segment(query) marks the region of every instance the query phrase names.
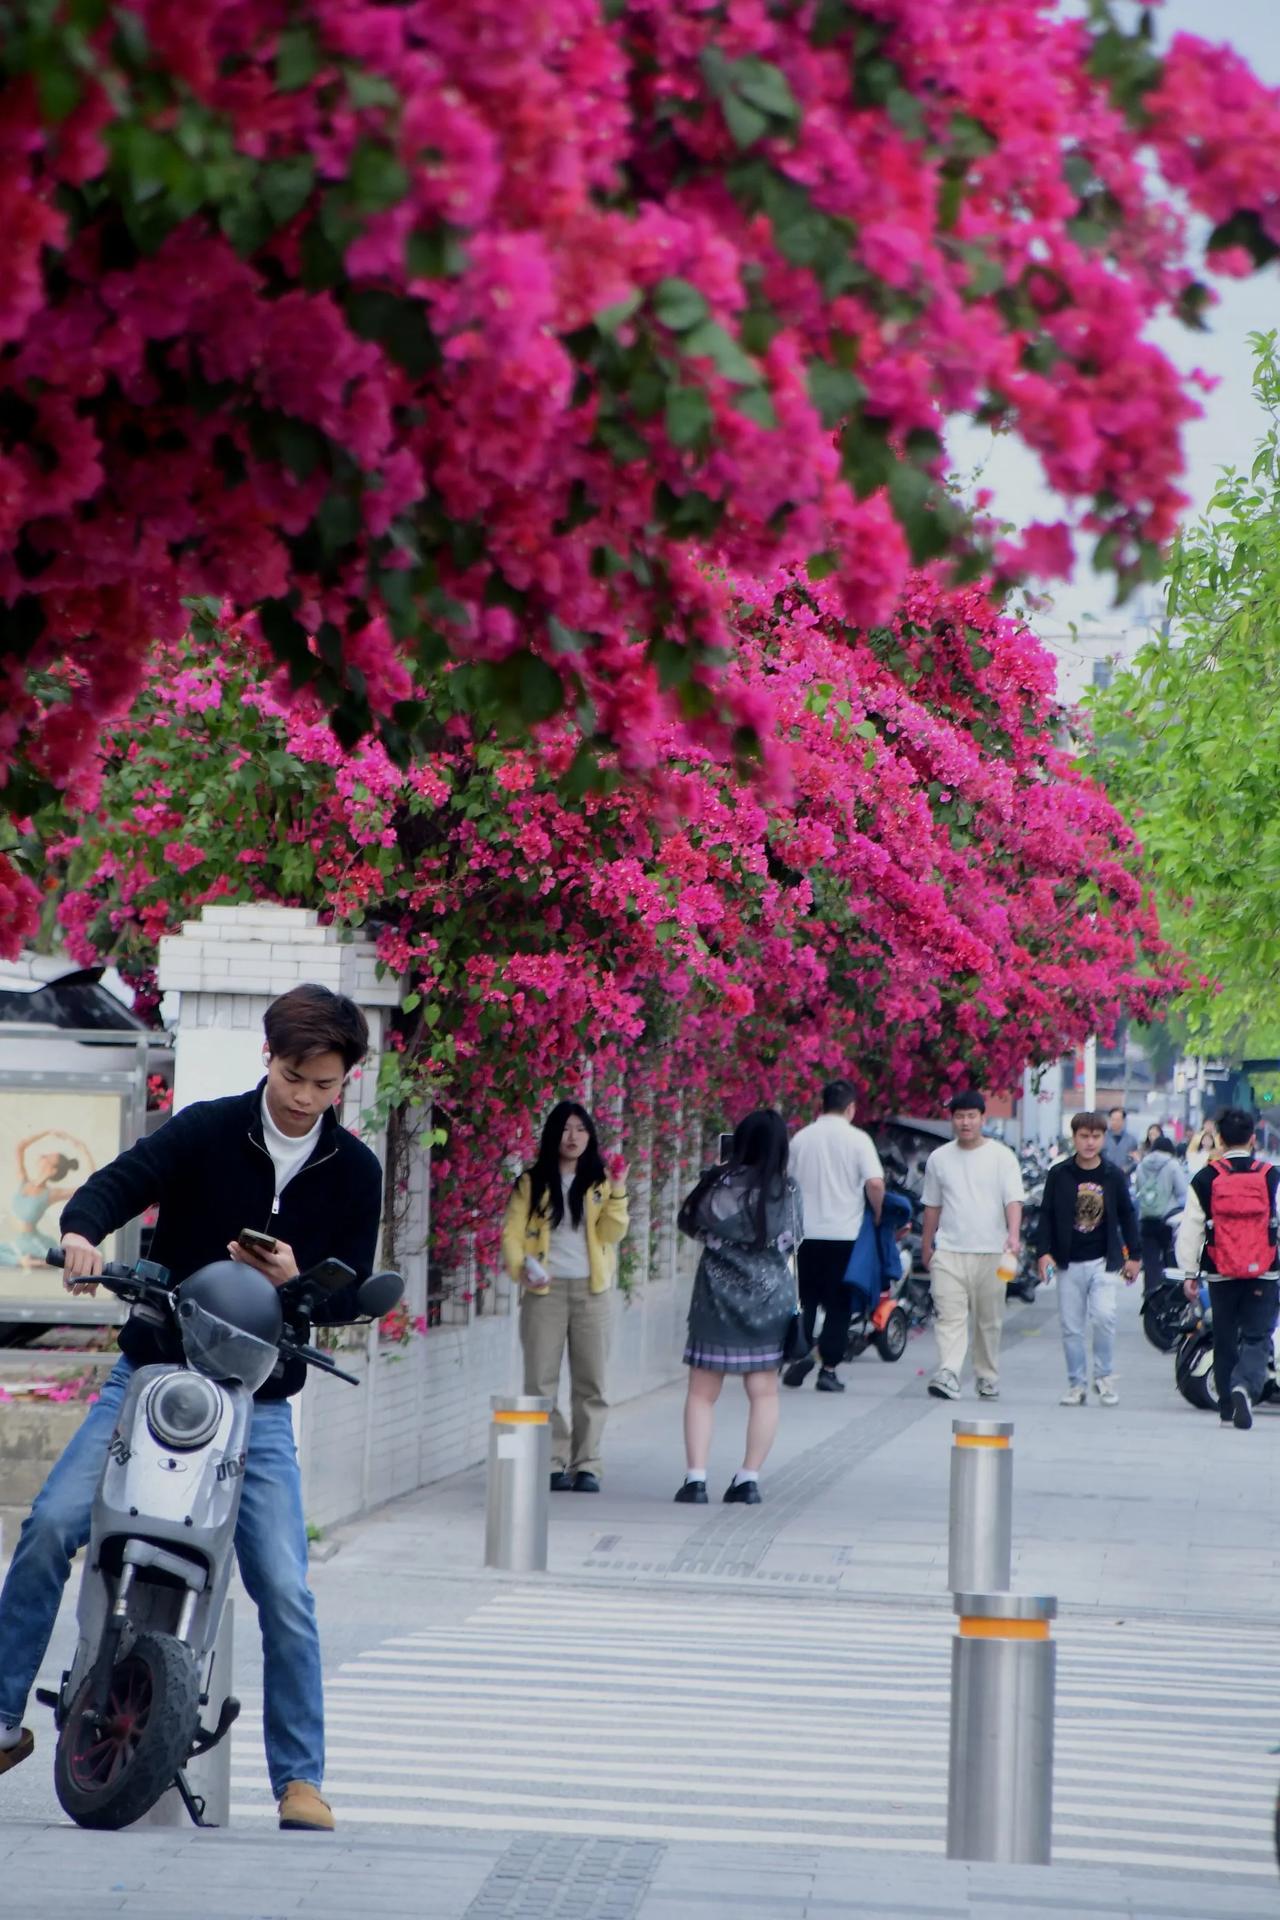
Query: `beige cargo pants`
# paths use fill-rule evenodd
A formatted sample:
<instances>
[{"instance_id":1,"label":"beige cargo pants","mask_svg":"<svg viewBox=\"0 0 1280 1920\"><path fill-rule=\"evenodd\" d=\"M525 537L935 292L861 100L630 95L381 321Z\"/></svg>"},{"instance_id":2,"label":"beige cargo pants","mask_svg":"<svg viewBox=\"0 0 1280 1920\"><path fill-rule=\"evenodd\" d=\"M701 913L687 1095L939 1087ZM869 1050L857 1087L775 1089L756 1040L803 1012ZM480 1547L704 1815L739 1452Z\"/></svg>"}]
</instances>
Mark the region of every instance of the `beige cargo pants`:
<instances>
[{"instance_id":1,"label":"beige cargo pants","mask_svg":"<svg viewBox=\"0 0 1280 1920\"><path fill-rule=\"evenodd\" d=\"M592 1294L589 1279L553 1279L547 1294L534 1294L524 1289L520 1306L520 1331L524 1369L524 1393L549 1399L555 1404L551 1422L551 1469L600 1474L602 1437L608 1410L606 1380L615 1290ZM566 1423L557 1401L565 1346L568 1345L571 1398L571 1426Z\"/></svg>"}]
</instances>

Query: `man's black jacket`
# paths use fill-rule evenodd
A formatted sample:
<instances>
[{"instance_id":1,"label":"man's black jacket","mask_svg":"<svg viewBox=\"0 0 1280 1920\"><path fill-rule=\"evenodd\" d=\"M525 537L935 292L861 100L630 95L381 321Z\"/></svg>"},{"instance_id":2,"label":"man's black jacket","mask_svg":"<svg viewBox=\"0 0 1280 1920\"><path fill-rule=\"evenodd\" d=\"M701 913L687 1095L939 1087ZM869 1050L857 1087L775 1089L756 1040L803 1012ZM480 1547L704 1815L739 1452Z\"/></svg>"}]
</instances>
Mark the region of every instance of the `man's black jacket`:
<instances>
[{"instance_id":1,"label":"man's black jacket","mask_svg":"<svg viewBox=\"0 0 1280 1920\"><path fill-rule=\"evenodd\" d=\"M1059 1269L1069 1265L1075 1206L1076 1186L1070 1172L1072 1161L1070 1157L1048 1169L1036 1230L1035 1251L1038 1259L1047 1253ZM1103 1185L1106 1233L1105 1269L1109 1272L1119 1271L1126 1257L1136 1259L1140 1257L1141 1240L1139 1224L1127 1178L1116 1166L1104 1159L1088 1175Z\"/></svg>"},{"instance_id":2,"label":"man's black jacket","mask_svg":"<svg viewBox=\"0 0 1280 1920\"><path fill-rule=\"evenodd\" d=\"M291 1247L301 1271L329 1256L347 1263L362 1281L372 1269L382 1205L382 1173L375 1155L340 1124L332 1108L325 1114L318 1141L305 1165L290 1180L275 1209L275 1167L263 1139L260 1107L265 1081L253 1092L189 1106L90 1177L61 1212L60 1231L79 1233L95 1245L154 1204L160 1207L149 1256L167 1268L175 1284L210 1262L229 1259L228 1246L242 1227L253 1227L279 1237ZM178 1350L158 1331L130 1319L119 1332L120 1350L138 1366L179 1358ZM292 1360L259 1391L260 1399L279 1399L296 1393L305 1381L306 1365ZM328 1296L322 1318L327 1322L350 1321L355 1315L354 1286Z\"/></svg>"}]
</instances>

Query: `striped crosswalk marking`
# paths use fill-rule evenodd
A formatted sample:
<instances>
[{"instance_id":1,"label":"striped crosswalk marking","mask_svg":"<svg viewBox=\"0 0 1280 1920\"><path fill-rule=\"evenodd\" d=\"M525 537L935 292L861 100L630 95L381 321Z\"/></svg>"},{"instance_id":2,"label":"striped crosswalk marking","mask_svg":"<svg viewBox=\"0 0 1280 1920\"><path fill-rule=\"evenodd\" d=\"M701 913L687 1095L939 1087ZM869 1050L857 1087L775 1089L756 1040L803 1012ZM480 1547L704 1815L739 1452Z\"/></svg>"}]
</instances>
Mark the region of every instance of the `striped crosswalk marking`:
<instances>
[{"instance_id":1,"label":"striped crosswalk marking","mask_svg":"<svg viewBox=\"0 0 1280 1920\"><path fill-rule=\"evenodd\" d=\"M493 1594L459 1632L398 1635L345 1664L326 1683L330 1788L344 1820L388 1825L941 1853L944 1849L951 1621L945 1614L796 1599L511 1585ZM1280 1642L1256 1630L1068 1618L1058 1622L1054 1859L1266 1877L1276 1872L1270 1827L1278 1768L1267 1751L1280 1727ZM248 1708L235 1745L235 1815L271 1814L256 1717Z\"/></svg>"}]
</instances>

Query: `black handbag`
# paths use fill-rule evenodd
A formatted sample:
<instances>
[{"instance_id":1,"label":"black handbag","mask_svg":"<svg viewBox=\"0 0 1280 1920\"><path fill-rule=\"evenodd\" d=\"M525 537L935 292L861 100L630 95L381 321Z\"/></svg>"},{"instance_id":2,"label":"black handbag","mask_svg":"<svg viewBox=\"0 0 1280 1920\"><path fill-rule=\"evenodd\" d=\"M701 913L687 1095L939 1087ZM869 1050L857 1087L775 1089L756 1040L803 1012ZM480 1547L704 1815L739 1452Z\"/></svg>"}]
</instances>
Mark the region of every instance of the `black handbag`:
<instances>
[{"instance_id":1,"label":"black handbag","mask_svg":"<svg viewBox=\"0 0 1280 1920\"><path fill-rule=\"evenodd\" d=\"M802 1311L797 1310L788 1325L784 1339L782 1354L782 1366L790 1366L808 1357L810 1350L810 1344L805 1334Z\"/></svg>"}]
</instances>

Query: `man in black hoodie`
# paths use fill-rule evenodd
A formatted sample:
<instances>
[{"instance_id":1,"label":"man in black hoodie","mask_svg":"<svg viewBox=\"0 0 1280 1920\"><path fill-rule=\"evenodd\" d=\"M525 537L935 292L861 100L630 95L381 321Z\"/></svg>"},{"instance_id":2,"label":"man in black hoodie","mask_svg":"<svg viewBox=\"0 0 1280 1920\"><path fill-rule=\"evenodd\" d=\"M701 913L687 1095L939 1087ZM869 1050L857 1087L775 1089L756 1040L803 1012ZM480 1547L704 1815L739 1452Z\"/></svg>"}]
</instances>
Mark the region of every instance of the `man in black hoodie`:
<instances>
[{"instance_id":1,"label":"man in black hoodie","mask_svg":"<svg viewBox=\"0 0 1280 1920\"><path fill-rule=\"evenodd\" d=\"M1139 1270L1140 1229L1126 1175L1103 1155L1107 1126L1100 1112L1080 1111L1072 1119L1073 1156L1049 1168L1038 1221L1036 1248L1041 1279L1046 1279L1051 1265L1057 1267L1059 1315L1069 1384L1059 1404L1079 1407L1088 1400L1088 1337L1092 1329L1094 1389L1102 1406L1114 1406L1119 1398L1113 1371L1114 1334L1117 1310L1116 1271L1131 1285Z\"/></svg>"},{"instance_id":2,"label":"man in black hoodie","mask_svg":"<svg viewBox=\"0 0 1280 1920\"><path fill-rule=\"evenodd\" d=\"M382 1176L376 1157L339 1123L335 1109L347 1076L368 1052L368 1025L355 1003L320 986L306 984L275 1000L264 1016L267 1078L245 1095L193 1104L90 1177L61 1215L65 1284L72 1292L91 1291L103 1265L99 1242L155 1203L160 1207L150 1254L177 1284L205 1265L231 1257L281 1285L328 1256L345 1261L362 1280L371 1272L381 1212ZM283 1827L321 1832L333 1828L333 1814L320 1796L324 1759L321 1665L313 1599L308 1586L306 1528L288 1398L304 1384L306 1365L293 1360L263 1386L256 1396L235 1542L241 1575L260 1615L264 1664L264 1732L269 1773ZM134 1367L179 1358L165 1334L131 1318L118 1336L122 1357L32 1506L0 1596L0 1774L27 1757L34 1744L21 1716L52 1633L74 1552L88 1539L92 1503L109 1441ZM326 1318L351 1320L355 1311L354 1286L328 1300ZM253 1250L237 1238L244 1227L269 1236L275 1249Z\"/></svg>"}]
</instances>

